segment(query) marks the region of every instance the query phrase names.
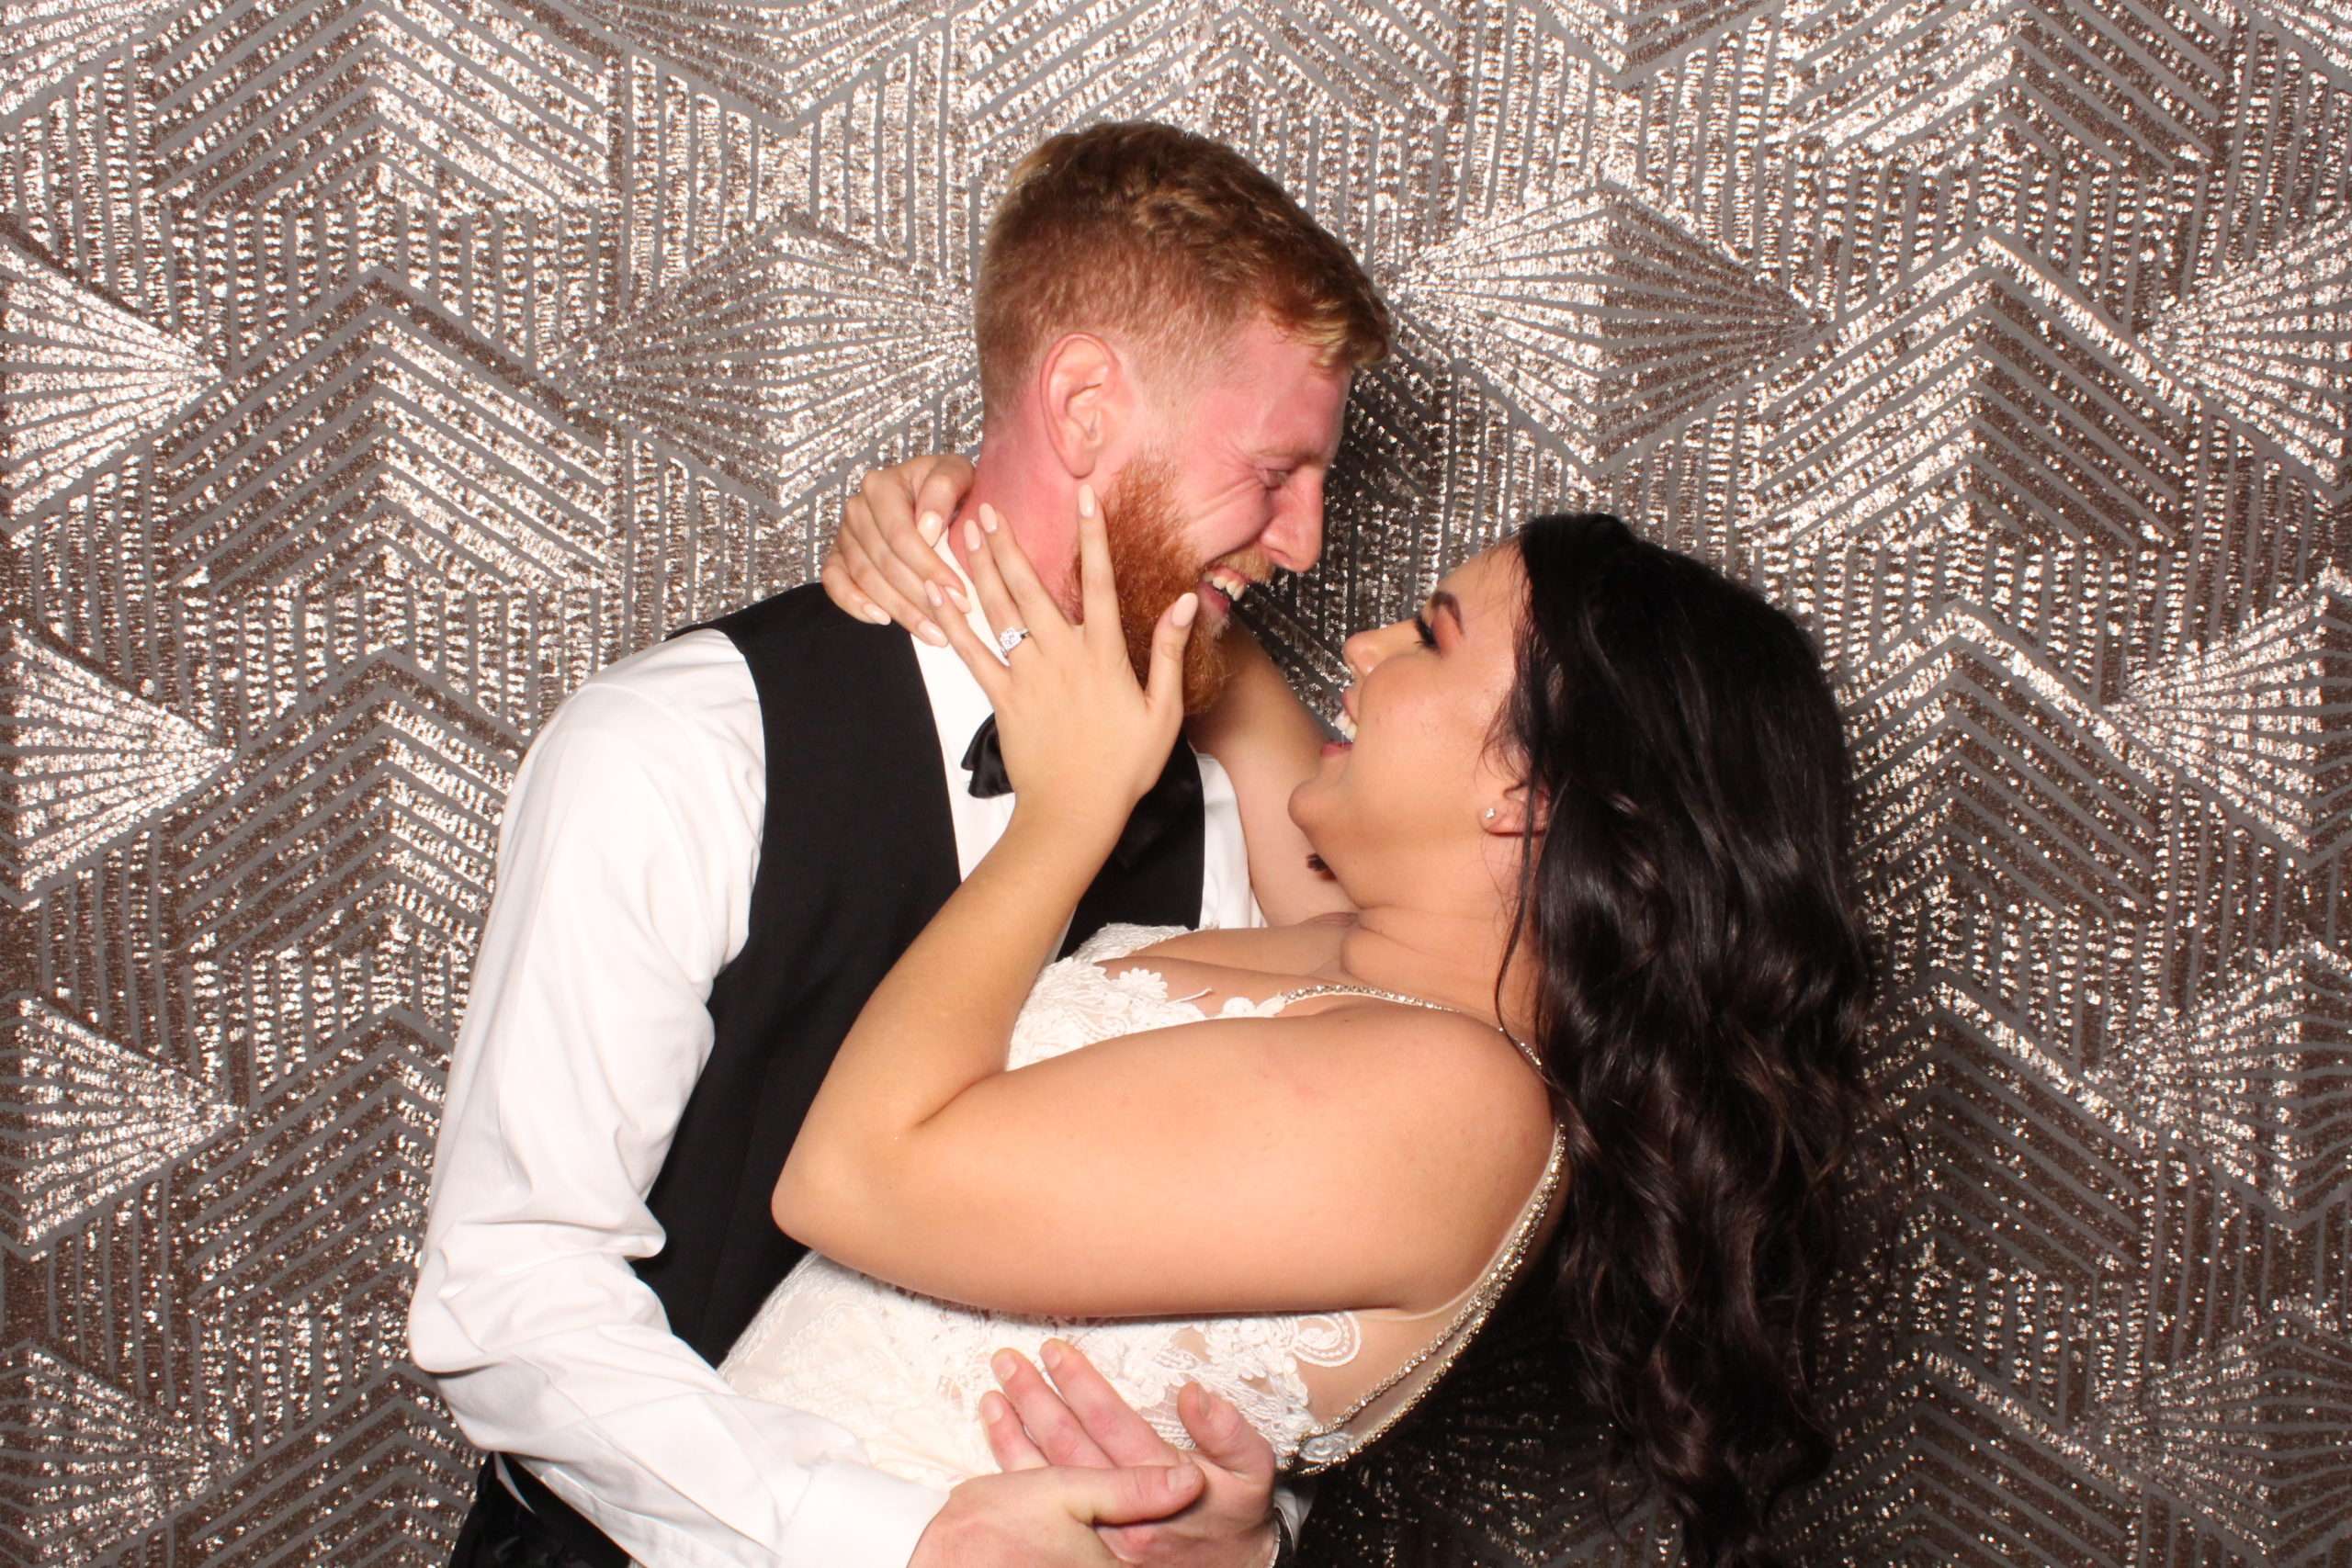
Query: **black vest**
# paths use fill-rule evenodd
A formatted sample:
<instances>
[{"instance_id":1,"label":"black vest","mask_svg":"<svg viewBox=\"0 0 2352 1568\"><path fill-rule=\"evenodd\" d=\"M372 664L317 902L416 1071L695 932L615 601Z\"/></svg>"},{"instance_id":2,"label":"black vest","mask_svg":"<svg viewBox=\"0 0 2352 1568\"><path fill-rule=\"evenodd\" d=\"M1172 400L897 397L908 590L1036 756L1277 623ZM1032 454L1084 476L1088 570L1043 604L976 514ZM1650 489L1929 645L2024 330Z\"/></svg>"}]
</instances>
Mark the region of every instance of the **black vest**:
<instances>
[{"instance_id":1,"label":"black vest","mask_svg":"<svg viewBox=\"0 0 2352 1568\"><path fill-rule=\"evenodd\" d=\"M666 1235L662 1251L633 1265L662 1303L671 1330L715 1366L806 1248L776 1229L769 1210L775 1181L831 1059L869 995L958 884L958 862L942 763L942 744L959 756L967 737L938 737L917 660L906 634L844 615L813 585L781 593L713 622L744 655L759 697L767 773L763 823L745 945L716 977L708 1001L716 1037L647 1201ZM1110 920L1193 926L1200 920L1205 834L1197 815L1184 830L1166 834L1125 872L1104 871L1080 904L1069 946ZM621 1568L619 1551L519 1465L508 1467L534 1508L592 1563ZM1197 772L1197 760L1181 741L1168 765Z\"/></svg>"}]
</instances>

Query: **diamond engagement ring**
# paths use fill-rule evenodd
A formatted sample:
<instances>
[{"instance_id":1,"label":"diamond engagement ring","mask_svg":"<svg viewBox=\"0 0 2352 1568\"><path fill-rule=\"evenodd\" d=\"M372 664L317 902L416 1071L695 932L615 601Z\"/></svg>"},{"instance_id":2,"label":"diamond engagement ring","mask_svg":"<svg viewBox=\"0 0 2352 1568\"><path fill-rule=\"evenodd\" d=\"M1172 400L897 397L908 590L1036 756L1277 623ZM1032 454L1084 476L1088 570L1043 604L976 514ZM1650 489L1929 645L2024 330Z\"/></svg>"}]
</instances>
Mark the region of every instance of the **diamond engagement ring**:
<instances>
[{"instance_id":1,"label":"diamond engagement ring","mask_svg":"<svg viewBox=\"0 0 2352 1568\"><path fill-rule=\"evenodd\" d=\"M997 644L1001 654L1009 655L1024 638L1034 635L1029 627L1016 626L1005 629L997 635Z\"/></svg>"}]
</instances>

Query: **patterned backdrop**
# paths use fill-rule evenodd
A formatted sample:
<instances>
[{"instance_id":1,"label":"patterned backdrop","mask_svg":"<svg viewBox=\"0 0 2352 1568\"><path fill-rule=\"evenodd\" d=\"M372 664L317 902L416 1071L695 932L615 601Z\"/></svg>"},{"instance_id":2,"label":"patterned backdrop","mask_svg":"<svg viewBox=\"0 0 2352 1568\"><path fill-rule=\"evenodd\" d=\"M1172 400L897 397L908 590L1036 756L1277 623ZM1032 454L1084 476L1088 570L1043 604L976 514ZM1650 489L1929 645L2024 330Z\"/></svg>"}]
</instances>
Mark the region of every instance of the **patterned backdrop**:
<instances>
[{"instance_id":1,"label":"patterned backdrop","mask_svg":"<svg viewBox=\"0 0 2352 1568\"><path fill-rule=\"evenodd\" d=\"M0 14L0 502L5 506L0 1053L0 1553L21 1564L437 1564L453 1537L471 1459L405 1353L403 1322L442 1083L507 782L537 726L589 672L677 626L804 579L851 477L869 463L971 438L977 402L965 312L974 243L1010 164L1044 134L1101 116L1158 116L1234 141L1362 254L1400 312L1402 355L1359 392L1334 492L1332 563L1261 612L1297 674L1329 700L1342 630L1385 615L1503 521L1535 506L1604 504L1766 586L1817 629L1859 738L1871 911L1894 964L1877 1062L1919 1158L1884 1258L1894 1292L1840 1352L1838 1470L1801 1502L1795 1540L1811 1562L2346 1567L2352 1531L2352 16L2346 0L5 0ZM1645 1526L1613 1545L1587 1493L1569 1482L1511 1550L1537 1562L1654 1556ZM1453 1433L1458 1502L1528 1483L1524 1448L1474 1423ZM1365 1501L1414 1484L1396 1465L1329 1512L1377 1539Z\"/></svg>"}]
</instances>

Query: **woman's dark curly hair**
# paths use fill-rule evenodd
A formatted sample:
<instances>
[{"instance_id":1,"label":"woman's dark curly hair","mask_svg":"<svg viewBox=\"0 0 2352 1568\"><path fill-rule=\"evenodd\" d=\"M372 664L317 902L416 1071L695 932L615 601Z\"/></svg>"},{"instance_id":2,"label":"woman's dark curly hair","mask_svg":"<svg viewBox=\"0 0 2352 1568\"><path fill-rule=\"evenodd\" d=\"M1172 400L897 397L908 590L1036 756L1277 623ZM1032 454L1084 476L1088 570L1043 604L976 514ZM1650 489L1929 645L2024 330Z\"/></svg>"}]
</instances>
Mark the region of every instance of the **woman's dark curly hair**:
<instances>
[{"instance_id":1,"label":"woman's dark curly hair","mask_svg":"<svg viewBox=\"0 0 2352 1568\"><path fill-rule=\"evenodd\" d=\"M1764 1518L1780 1493L1822 1470L1831 1449L1812 1399L1816 1319L1839 1253L1841 1178L1867 1096L1860 1059L1872 963L1844 874L1849 765L1839 716L1815 649L1790 616L1705 564L1639 539L1614 515L1535 516L1515 535L1528 585L1515 687L1499 717L1498 742L1523 759L1532 820L1507 976L1534 976L1533 1024L1567 1144L1552 1293L1582 1392L1611 1416L1616 1454L1632 1460L1679 1517L1686 1562L1707 1568L1765 1568Z\"/></svg>"}]
</instances>

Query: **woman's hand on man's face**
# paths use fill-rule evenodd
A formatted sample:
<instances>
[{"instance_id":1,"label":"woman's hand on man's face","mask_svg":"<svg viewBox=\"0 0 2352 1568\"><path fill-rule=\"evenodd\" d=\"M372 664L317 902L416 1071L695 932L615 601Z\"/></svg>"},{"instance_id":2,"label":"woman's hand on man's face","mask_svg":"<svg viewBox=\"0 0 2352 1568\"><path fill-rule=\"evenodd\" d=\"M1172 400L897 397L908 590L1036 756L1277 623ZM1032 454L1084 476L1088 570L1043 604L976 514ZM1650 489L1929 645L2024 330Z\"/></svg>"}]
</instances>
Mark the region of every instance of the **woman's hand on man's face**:
<instances>
[{"instance_id":1,"label":"woman's hand on man's face","mask_svg":"<svg viewBox=\"0 0 2352 1568\"><path fill-rule=\"evenodd\" d=\"M984 643L963 615L944 615L949 644L971 671L996 716L1002 759L1016 798L1014 821L1089 837L1108 833L1102 846L1106 854L1136 804L1162 773L1182 718L1182 655L1198 606L1198 595L1187 592L1163 611L1154 629L1146 682L1138 684L1122 625L1104 523L1090 486L1080 484L1076 520L1082 618L1074 625L1042 584L1011 526L983 503L979 521L964 522L954 543L989 624L1012 635L1012 642Z\"/></svg>"},{"instance_id":2,"label":"woman's hand on man's face","mask_svg":"<svg viewBox=\"0 0 2352 1568\"><path fill-rule=\"evenodd\" d=\"M924 582L938 585L944 600L962 613L967 607L962 581L933 547L973 483L974 466L959 455L920 457L896 467L869 471L849 502L820 576L828 597L845 613L880 624L894 622L935 646L946 646L946 637L933 619Z\"/></svg>"}]
</instances>

